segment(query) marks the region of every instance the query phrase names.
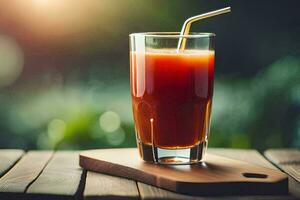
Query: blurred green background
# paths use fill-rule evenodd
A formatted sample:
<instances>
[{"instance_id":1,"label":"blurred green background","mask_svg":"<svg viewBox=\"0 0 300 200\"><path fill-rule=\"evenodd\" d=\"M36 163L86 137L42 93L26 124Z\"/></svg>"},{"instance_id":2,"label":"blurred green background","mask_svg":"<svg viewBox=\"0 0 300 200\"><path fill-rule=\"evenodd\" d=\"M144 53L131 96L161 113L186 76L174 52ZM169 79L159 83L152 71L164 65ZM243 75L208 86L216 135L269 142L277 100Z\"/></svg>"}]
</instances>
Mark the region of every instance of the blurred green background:
<instances>
[{"instance_id":1,"label":"blurred green background","mask_svg":"<svg viewBox=\"0 0 300 200\"><path fill-rule=\"evenodd\" d=\"M160 31L180 31L182 23L188 17L227 6L232 6L232 13L203 21L192 26L192 31L216 33L215 92L213 106L212 124L209 146L215 147L255 148L259 150L276 147L300 147L300 18L298 1L218 1L142 0L91 0L87 1L71 0L13 0L0 2L0 148L49 149L73 149L123 147L135 147L134 126L132 116L129 81L128 34L135 32Z\"/></svg>"}]
</instances>

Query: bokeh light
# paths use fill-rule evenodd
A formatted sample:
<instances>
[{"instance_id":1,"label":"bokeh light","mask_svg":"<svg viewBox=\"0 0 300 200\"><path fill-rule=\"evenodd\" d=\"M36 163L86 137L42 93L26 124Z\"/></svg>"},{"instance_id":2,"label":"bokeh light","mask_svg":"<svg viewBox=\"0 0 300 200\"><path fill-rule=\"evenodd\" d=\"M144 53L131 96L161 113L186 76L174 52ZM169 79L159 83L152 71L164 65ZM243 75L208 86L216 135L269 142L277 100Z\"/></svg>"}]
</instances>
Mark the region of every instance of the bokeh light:
<instances>
[{"instance_id":1,"label":"bokeh light","mask_svg":"<svg viewBox=\"0 0 300 200\"><path fill-rule=\"evenodd\" d=\"M100 127L105 131L110 133L116 131L120 126L121 122L120 118L118 114L112 111L107 111L101 115L99 119Z\"/></svg>"},{"instance_id":2,"label":"bokeh light","mask_svg":"<svg viewBox=\"0 0 300 200\"><path fill-rule=\"evenodd\" d=\"M0 88L12 84L20 75L22 71L23 66L24 58L22 50L15 40L9 37L4 35L0 35Z\"/></svg>"},{"instance_id":3,"label":"bokeh light","mask_svg":"<svg viewBox=\"0 0 300 200\"><path fill-rule=\"evenodd\" d=\"M66 123L63 120L59 119L53 119L48 125L48 138L55 143L59 142L62 138L63 139L66 127Z\"/></svg>"},{"instance_id":4,"label":"bokeh light","mask_svg":"<svg viewBox=\"0 0 300 200\"><path fill-rule=\"evenodd\" d=\"M113 146L117 146L122 144L124 141L126 136L124 131L121 129L119 129L115 131L110 133L106 134L106 138L109 144Z\"/></svg>"}]
</instances>

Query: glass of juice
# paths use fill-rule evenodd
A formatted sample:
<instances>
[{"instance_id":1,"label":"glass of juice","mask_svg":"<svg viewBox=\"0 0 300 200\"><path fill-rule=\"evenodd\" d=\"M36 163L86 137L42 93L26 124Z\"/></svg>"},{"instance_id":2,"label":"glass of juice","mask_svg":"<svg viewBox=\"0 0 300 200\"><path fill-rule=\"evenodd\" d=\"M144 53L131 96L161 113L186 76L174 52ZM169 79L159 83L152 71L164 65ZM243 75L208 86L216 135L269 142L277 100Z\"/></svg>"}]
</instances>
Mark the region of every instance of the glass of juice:
<instances>
[{"instance_id":1,"label":"glass of juice","mask_svg":"<svg viewBox=\"0 0 300 200\"><path fill-rule=\"evenodd\" d=\"M137 144L140 154L143 160L163 164L187 164L200 162L202 160L207 147L210 125L213 92L214 74L214 43L215 35L212 33L192 33L183 36L176 32L150 32L148 33L136 33L130 34L130 76L132 103L135 126ZM177 48L179 40L185 40L185 44L184 48Z\"/></svg>"}]
</instances>

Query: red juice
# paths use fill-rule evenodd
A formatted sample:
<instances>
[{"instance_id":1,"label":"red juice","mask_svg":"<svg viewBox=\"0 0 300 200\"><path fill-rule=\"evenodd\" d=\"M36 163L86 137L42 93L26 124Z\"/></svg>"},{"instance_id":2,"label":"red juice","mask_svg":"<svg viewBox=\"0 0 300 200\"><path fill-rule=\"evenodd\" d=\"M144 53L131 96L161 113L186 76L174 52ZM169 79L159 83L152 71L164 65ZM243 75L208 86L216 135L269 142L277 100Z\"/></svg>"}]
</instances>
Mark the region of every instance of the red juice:
<instances>
[{"instance_id":1,"label":"red juice","mask_svg":"<svg viewBox=\"0 0 300 200\"><path fill-rule=\"evenodd\" d=\"M190 148L205 141L208 133L213 92L214 66L214 51L206 50L186 50L178 52L174 49L168 49L164 50L157 50L145 53L141 53L131 52L130 67L131 73L131 91L133 106L133 112L138 141L144 145L150 145L154 144L157 147L167 149Z\"/></svg>"}]
</instances>

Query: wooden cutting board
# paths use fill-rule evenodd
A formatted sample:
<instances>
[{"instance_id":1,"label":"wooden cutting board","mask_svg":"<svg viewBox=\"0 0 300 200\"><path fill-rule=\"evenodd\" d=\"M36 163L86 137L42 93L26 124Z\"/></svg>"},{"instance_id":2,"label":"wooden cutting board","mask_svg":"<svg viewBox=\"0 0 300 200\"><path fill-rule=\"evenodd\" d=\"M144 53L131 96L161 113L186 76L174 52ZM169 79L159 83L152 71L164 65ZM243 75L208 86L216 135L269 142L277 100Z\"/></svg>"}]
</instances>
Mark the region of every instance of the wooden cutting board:
<instances>
[{"instance_id":1,"label":"wooden cutting board","mask_svg":"<svg viewBox=\"0 0 300 200\"><path fill-rule=\"evenodd\" d=\"M125 148L123 149L88 150L80 153L80 166L85 169L111 175L123 177L159 187L176 192L193 195L215 195L268 194L284 194L288 193L288 179L285 174L278 170L271 169L224 157L211 154L206 154L204 163L189 165L160 165L151 163L147 163L141 160L139 156L137 148Z\"/></svg>"}]
</instances>

